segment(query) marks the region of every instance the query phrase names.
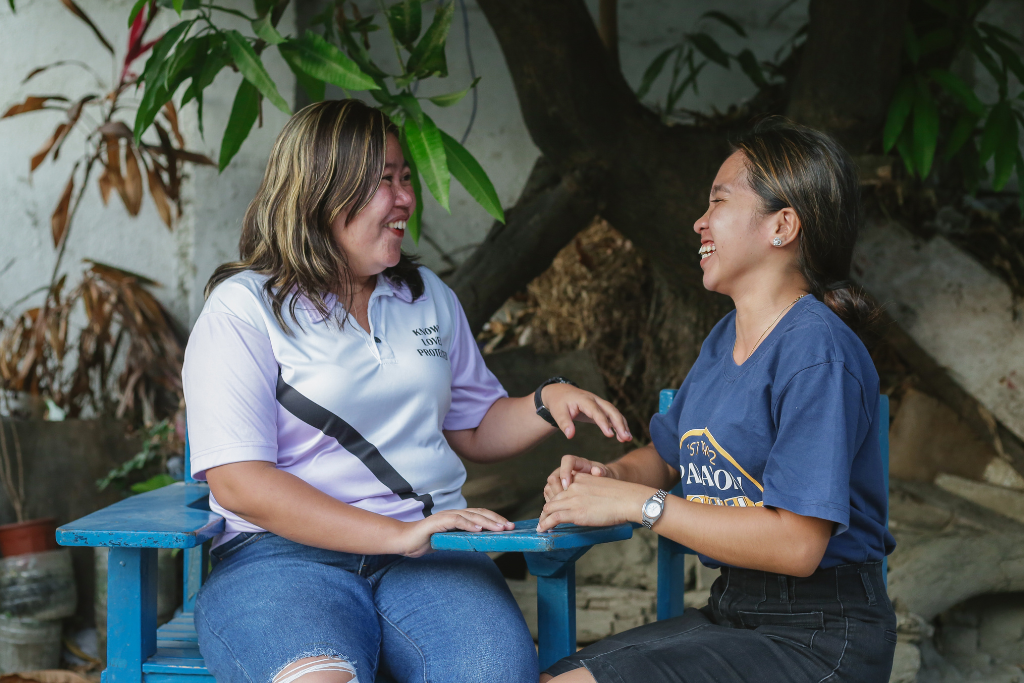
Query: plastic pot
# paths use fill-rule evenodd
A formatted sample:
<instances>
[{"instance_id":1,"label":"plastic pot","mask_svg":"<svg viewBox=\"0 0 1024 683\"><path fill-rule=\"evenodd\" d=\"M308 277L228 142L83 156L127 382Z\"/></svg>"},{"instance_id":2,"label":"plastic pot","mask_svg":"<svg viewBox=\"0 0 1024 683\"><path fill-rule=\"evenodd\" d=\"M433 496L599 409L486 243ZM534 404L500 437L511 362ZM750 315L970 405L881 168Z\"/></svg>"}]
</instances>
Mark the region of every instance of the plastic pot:
<instances>
[{"instance_id":1,"label":"plastic pot","mask_svg":"<svg viewBox=\"0 0 1024 683\"><path fill-rule=\"evenodd\" d=\"M60 619L74 615L77 603L77 592L69 548L63 548L58 550L20 555L0 560L0 611L12 616L42 620Z\"/></svg>"},{"instance_id":2,"label":"plastic pot","mask_svg":"<svg viewBox=\"0 0 1024 683\"><path fill-rule=\"evenodd\" d=\"M0 669L4 673L56 669L60 662L62 626L60 621L44 621L0 615Z\"/></svg>"},{"instance_id":3,"label":"plastic pot","mask_svg":"<svg viewBox=\"0 0 1024 683\"><path fill-rule=\"evenodd\" d=\"M41 518L33 520L0 526L0 552L5 558L23 554L43 552L57 549L55 536L56 522L54 518Z\"/></svg>"}]
</instances>

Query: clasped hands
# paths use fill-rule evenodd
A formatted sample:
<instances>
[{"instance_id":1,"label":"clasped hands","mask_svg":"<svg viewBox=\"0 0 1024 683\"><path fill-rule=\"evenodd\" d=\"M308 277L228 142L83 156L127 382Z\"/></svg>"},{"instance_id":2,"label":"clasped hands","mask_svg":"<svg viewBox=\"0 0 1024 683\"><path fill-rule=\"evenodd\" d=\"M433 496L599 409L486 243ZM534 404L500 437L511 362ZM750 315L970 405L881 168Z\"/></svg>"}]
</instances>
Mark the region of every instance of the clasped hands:
<instances>
[{"instance_id":1,"label":"clasped hands","mask_svg":"<svg viewBox=\"0 0 1024 683\"><path fill-rule=\"evenodd\" d=\"M537 525L537 532L545 532L562 523L570 523L585 526L607 526L628 522L641 523L641 505L657 491L644 485L620 480L613 466L572 455L564 455L560 467L549 475L543 491L546 502Z\"/></svg>"}]
</instances>

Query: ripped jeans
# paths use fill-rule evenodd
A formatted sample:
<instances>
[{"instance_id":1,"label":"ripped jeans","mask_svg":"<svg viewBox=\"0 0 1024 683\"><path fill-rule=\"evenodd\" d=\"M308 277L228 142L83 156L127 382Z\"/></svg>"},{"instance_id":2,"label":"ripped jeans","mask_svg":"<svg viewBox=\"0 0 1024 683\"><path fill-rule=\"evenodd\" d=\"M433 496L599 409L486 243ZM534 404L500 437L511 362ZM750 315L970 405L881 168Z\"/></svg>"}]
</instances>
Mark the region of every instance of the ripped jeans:
<instances>
[{"instance_id":1,"label":"ripped jeans","mask_svg":"<svg viewBox=\"0 0 1024 683\"><path fill-rule=\"evenodd\" d=\"M283 668L300 659L317 656L346 660L354 669L359 683L389 682L406 683L471 683L493 681L533 683L539 676L535 649L524 620L501 574L486 554L438 551L415 559L396 556L363 556L308 547L265 532L239 535L213 550L214 570L198 596L194 617L201 650L210 673L221 683L270 683Z\"/></svg>"}]
</instances>

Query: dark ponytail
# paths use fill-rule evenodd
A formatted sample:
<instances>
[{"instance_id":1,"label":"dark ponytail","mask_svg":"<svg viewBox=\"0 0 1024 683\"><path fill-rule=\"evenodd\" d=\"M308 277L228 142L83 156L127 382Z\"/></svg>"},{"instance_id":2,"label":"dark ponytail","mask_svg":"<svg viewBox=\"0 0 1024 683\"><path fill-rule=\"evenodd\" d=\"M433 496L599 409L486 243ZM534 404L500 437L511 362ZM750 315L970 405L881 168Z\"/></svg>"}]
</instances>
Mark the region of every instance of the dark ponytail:
<instances>
[{"instance_id":1,"label":"dark ponytail","mask_svg":"<svg viewBox=\"0 0 1024 683\"><path fill-rule=\"evenodd\" d=\"M735 142L735 148L744 154L749 186L761 199L763 213L769 214L791 207L800 219L798 266L813 294L831 309L866 342L876 338L882 310L866 295L863 289L849 279L853 251L862 218L858 173L850 157L836 141L826 134L774 117L762 121L750 132Z\"/></svg>"}]
</instances>

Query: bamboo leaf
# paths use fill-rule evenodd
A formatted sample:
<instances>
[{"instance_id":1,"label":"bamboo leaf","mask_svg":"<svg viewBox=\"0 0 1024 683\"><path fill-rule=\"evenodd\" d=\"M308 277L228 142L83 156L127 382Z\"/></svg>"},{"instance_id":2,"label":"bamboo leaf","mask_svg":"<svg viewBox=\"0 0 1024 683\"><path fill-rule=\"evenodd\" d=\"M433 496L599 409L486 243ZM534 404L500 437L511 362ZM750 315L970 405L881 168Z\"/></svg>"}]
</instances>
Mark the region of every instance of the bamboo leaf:
<instances>
[{"instance_id":1,"label":"bamboo leaf","mask_svg":"<svg viewBox=\"0 0 1024 683\"><path fill-rule=\"evenodd\" d=\"M707 18L716 20L733 30L737 34L742 37L747 37L747 33L736 20L724 13L716 10L712 10L704 13L700 18L703 19Z\"/></svg>"},{"instance_id":2,"label":"bamboo leaf","mask_svg":"<svg viewBox=\"0 0 1024 683\"><path fill-rule=\"evenodd\" d=\"M51 232L53 243L55 247L59 246L65 235L68 225L70 203L74 188L74 170L65 187L61 197L51 217Z\"/></svg>"},{"instance_id":3,"label":"bamboo leaf","mask_svg":"<svg viewBox=\"0 0 1024 683\"><path fill-rule=\"evenodd\" d=\"M446 40L454 14L455 6L454 0L450 0L438 6L431 24L411 52L406 67L407 73L425 76L436 74L440 76L448 76L445 52Z\"/></svg>"},{"instance_id":4,"label":"bamboo leaf","mask_svg":"<svg viewBox=\"0 0 1024 683\"><path fill-rule=\"evenodd\" d=\"M939 117L937 105L927 89L923 85L916 90L913 114L913 145L915 165L922 178L926 178L930 172L938 140L939 130Z\"/></svg>"},{"instance_id":5,"label":"bamboo leaf","mask_svg":"<svg viewBox=\"0 0 1024 683\"><path fill-rule=\"evenodd\" d=\"M291 115L291 109L280 93L261 60L247 40L237 31L231 30L224 33L225 39L235 64L246 80L254 85L259 92L284 113Z\"/></svg>"},{"instance_id":6,"label":"bamboo leaf","mask_svg":"<svg viewBox=\"0 0 1024 683\"><path fill-rule=\"evenodd\" d=\"M418 243L422 228L423 198L419 172L409 150L408 143L403 129L400 139L405 159L410 169L410 176L416 202L416 206L407 223L407 228L414 242Z\"/></svg>"},{"instance_id":7,"label":"bamboo leaf","mask_svg":"<svg viewBox=\"0 0 1024 683\"><path fill-rule=\"evenodd\" d=\"M988 116L982 134L979 151L979 162L983 165L995 154L998 147L1004 144L1003 137L1007 128L1013 124L1012 120L1013 116L1010 104L1005 100L995 105Z\"/></svg>"},{"instance_id":8,"label":"bamboo leaf","mask_svg":"<svg viewBox=\"0 0 1024 683\"><path fill-rule=\"evenodd\" d=\"M280 34L272 23L272 13L269 12L251 22L254 33L270 45L276 45L285 42L285 38Z\"/></svg>"},{"instance_id":9,"label":"bamboo leaf","mask_svg":"<svg viewBox=\"0 0 1024 683\"><path fill-rule=\"evenodd\" d=\"M429 101L438 106L445 107L453 106L463 99L473 88L475 88L481 79L481 77L476 77L468 87L460 91L443 95L430 97Z\"/></svg>"},{"instance_id":10,"label":"bamboo leaf","mask_svg":"<svg viewBox=\"0 0 1024 683\"><path fill-rule=\"evenodd\" d=\"M387 20L392 33L398 42L410 49L420 34L422 26L422 10L420 0L403 0L389 7L387 14Z\"/></svg>"},{"instance_id":11,"label":"bamboo leaf","mask_svg":"<svg viewBox=\"0 0 1024 683\"><path fill-rule=\"evenodd\" d=\"M446 155L447 164L451 174L456 178L476 201L491 215L503 224L505 220L499 197L485 171L471 154L457 141L443 131L440 131Z\"/></svg>"},{"instance_id":12,"label":"bamboo leaf","mask_svg":"<svg viewBox=\"0 0 1024 683\"><path fill-rule=\"evenodd\" d=\"M927 74L938 83L953 97L958 100L973 114L977 117L983 116L985 112L985 107L970 87L958 77L947 70L939 69L930 69Z\"/></svg>"},{"instance_id":13,"label":"bamboo leaf","mask_svg":"<svg viewBox=\"0 0 1024 683\"><path fill-rule=\"evenodd\" d=\"M450 213L449 202L450 172L448 168L444 146L439 130L429 116L424 115L422 127L418 126L413 118L408 117L403 127L411 157L428 188L444 209Z\"/></svg>"},{"instance_id":14,"label":"bamboo leaf","mask_svg":"<svg viewBox=\"0 0 1024 683\"><path fill-rule=\"evenodd\" d=\"M221 145L219 163L219 170L223 171L238 151L258 118L259 108L259 92L253 84L247 80L243 80L236 94Z\"/></svg>"},{"instance_id":15,"label":"bamboo leaf","mask_svg":"<svg viewBox=\"0 0 1024 683\"><path fill-rule=\"evenodd\" d=\"M706 33L700 32L701 33L688 34L688 38L695 48L710 60L716 62L728 70L730 67L730 60L728 55L711 36Z\"/></svg>"},{"instance_id":16,"label":"bamboo leaf","mask_svg":"<svg viewBox=\"0 0 1024 683\"><path fill-rule=\"evenodd\" d=\"M373 90L379 87L372 77L364 72L355 62L337 48L312 31L307 31L300 39L287 41L278 46L279 51L293 68L299 70L316 79L349 90Z\"/></svg>"},{"instance_id":17,"label":"bamboo leaf","mask_svg":"<svg viewBox=\"0 0 1024 683\"><path fill-rule=\"evenodd\" d=\"M644 72L641 82L636 94L638 99L642 99L649 91L654 82L661 73L668 58L672 52L678 49L678 46L673 46L659 53Z\"/></svg>"},{"instance_id":18,"label":"bamboo leaf","mask_svg":"<svg viewBox=\"0 0 1024 683\"><path fill-rule=\"evenodd\" d=\"M891 150L898 140L913 106L915 88L912 79L905 78L899 85L890 105L883 131L883 151L887 153Z\"/></svg>"}]
</instances>

